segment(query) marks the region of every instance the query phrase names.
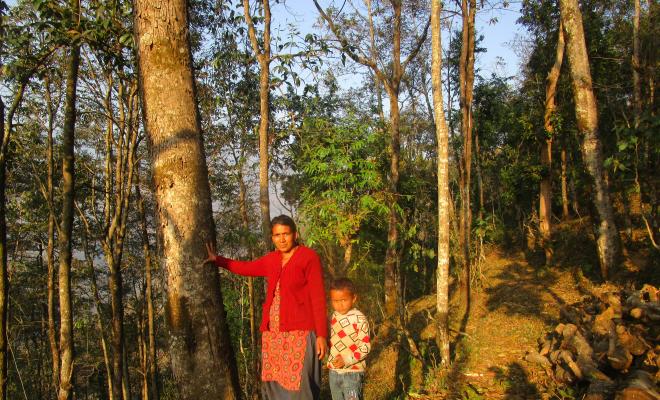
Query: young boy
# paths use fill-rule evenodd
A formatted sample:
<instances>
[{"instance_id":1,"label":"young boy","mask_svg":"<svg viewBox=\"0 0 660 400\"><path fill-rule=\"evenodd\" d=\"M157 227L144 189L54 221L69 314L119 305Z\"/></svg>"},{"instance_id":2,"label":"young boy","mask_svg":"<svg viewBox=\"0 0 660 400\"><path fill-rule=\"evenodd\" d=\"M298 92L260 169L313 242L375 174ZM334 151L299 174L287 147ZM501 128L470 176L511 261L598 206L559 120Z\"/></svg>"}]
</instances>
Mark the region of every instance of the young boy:
<instances>
[{"instance_id":1,"label":"young boy","mask_svg":"<svg viewBox=\"0 0 660 400\"><path fill-rule=\"evenodd\" d=\"M330 344L330 351L328 359L329 377L329 383L333 400L362 400L362 387L366 365L364 360L370 350L369 324L365 316L358 310L354 308L357 298L355 287L352 281L347 278L341 278L334 281L330 288L331 303L334 310L331 319Z\"/></svg>"}]
</instances>

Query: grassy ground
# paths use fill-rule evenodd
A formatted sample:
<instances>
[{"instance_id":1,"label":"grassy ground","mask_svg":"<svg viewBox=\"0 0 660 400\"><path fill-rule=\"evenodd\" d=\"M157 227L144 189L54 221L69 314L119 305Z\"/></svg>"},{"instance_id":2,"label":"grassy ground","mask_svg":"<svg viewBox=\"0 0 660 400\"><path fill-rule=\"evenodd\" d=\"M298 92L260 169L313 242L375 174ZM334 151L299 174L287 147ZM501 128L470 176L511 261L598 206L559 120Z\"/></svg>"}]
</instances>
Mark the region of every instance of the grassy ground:
<instances>
[{"instance_id":1,"label":"grassy ground","mask_svg":"<svg viewBox=\"0 0 660 400\"><path fill-rule=\"evenodd\" d=\"M638 254L628 253L622 269L612 281L616 283L598 284L595 251L592 240L584 233L584 224L573 223L559 228L564 241L557 246L553 265L550 269L538 264L538 255L521 253L507 253L497 250L490 251L481 266L480 287L474 291L470 313L466 319L462 311L454 307L452 313L453 358L451 368L445 372L433 367L438 356L434 354L433 335L434 296L428 296L407 305L410 316L409 329L427 362L423 363L411 357L406 345L400 346L396 343L407 343L406 337L390 338L380 342L376 339L365 386L365 399L370 400L413 399L506 399L510 400L537 399L574 399L574 389L556 387L543 370L523 360L526 351L537 347L537 340L560 323L560 308L577 302L584 296L647 279L653 268L653 260Z\"/></svg>"}]
</instances>

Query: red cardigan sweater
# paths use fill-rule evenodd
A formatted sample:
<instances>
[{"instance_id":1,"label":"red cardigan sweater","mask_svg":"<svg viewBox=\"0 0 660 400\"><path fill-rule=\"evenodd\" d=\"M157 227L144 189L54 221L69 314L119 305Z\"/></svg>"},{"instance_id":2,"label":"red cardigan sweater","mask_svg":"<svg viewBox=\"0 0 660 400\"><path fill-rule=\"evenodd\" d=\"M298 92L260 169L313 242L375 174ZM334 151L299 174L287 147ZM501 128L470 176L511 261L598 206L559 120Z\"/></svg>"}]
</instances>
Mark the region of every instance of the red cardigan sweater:
<instances>
[{"instance_id":1,"label":"red cardigan sweater","mask_svg":"<svg viewBox=\"0 0 660 400\"><path fill-rule=\"evenodd\" d=\"M280 251L273 251L260 258L253 261L237 261L216 255L215 264L237 274L245 276L262 276L267 278L267 292L263 307L262 320L259 331L268 331L269 312L274 296L277 283L280 280L280 294L281 298L280 313L280 327L281 331L302 330L315 331L317 337L327 338L326 300L321 263L319 257L315 251L300 244L284 268L280 267L282 258Z\"/></svg>"}]
</instances>

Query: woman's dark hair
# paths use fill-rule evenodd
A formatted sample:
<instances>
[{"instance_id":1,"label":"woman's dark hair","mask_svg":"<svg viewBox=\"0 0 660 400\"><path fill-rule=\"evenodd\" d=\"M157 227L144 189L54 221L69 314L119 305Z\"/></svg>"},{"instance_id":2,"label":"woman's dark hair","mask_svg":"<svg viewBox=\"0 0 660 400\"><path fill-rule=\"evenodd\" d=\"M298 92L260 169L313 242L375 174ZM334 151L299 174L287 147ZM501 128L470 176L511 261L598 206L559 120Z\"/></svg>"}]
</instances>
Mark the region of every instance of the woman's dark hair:
<instances>
[{"instance_id":1,"label":"woman's dark hair","mask_svg":"<svg viewBox=\"0 0 660 400\"><path fill-rule=\"evenodd\" d=\"M344 277L337 279L333 281L330 287L330 290L346 290L352 294L353 295L357 294L356 293L356 289L354 284L351 279Z\"/></svg>"},{"instance_id":2,"label":"woman's dark hair","mask_svg":"<svg viewBox=\"0 0 660 400\"><path fill-rule=\"evenodd\" d=\"M292 218L286 215L281 215L274 217L271 221L271 230L272 232L272 228L276 225L282 225L290 227L290 228L293 233L297 232L296 224L295 223Z\"/></svg>"}]
</instances>

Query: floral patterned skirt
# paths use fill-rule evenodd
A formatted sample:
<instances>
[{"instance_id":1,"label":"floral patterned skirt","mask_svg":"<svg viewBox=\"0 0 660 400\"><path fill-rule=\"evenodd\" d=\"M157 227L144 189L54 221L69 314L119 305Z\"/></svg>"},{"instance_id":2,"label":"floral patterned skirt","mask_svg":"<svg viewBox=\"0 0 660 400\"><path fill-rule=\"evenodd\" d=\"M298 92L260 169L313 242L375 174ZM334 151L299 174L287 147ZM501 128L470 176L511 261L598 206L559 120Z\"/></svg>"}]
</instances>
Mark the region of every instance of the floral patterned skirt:
<instances>
[{"instance_id":1,"label":"floral patterned skirt","mask_svg":"<svg viewBox=\"0 0 660 400\"><path fill-rule=\"evenodd\" d=\"M284 332L279 331L280 299L280 288L278 282L269 314L269 330L262 333L262 372L261 377L262 381L277 381L285 390L296 391L300 389L302 375L305 357L308 331L299 330Z\"/></svg>"}]
</instances>

